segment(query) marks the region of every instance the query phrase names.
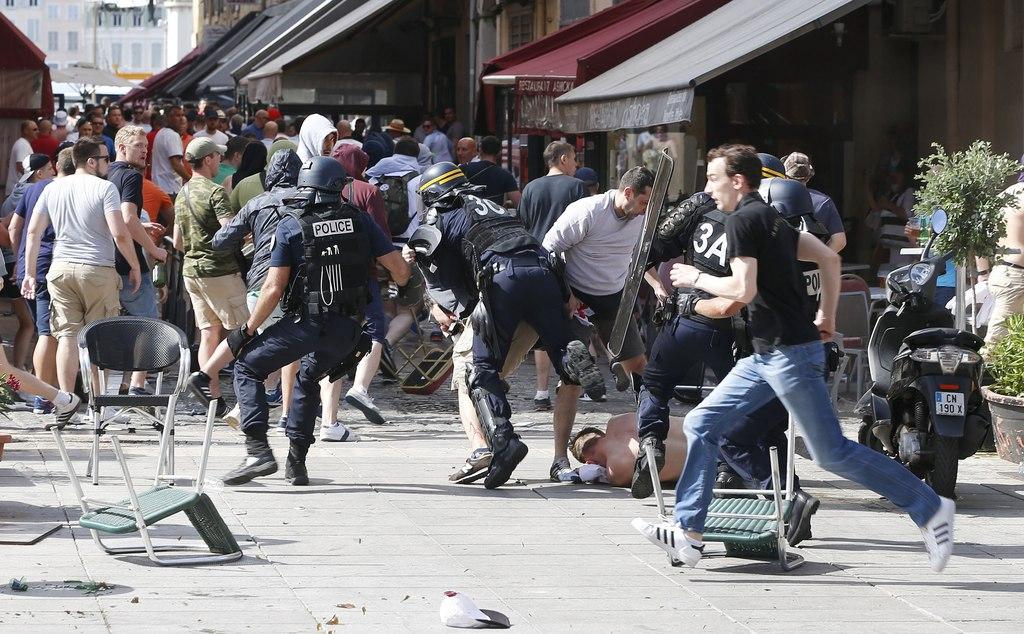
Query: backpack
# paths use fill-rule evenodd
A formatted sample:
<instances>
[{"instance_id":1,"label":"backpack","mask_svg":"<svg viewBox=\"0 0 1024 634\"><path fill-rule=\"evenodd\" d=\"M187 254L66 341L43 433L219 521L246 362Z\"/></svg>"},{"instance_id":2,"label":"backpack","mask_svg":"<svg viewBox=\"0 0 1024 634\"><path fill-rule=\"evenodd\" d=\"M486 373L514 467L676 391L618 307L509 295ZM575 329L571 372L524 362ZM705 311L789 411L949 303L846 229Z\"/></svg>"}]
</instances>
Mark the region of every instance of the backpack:
<instances>
[{"instance_id":1,"label":"backpack","mask_svg":"<svg viewBox=\"0 0 1024 634\"><path fill-rule=\"evenodd\" d=\"M384 201L387 214L388 227L392 236L398 236L404 233L410 225L408 183L419 175L415 170L401 176L382 176L377 179L377 186Z\"/></svg>"}]
</instances>

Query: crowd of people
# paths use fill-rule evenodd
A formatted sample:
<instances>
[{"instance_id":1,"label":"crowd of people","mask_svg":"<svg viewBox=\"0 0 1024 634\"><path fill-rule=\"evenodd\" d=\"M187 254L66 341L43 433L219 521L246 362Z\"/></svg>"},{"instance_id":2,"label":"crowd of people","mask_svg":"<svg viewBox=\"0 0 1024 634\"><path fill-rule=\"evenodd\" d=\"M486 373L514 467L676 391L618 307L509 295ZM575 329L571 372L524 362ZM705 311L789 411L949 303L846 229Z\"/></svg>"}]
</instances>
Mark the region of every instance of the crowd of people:
<instances>
[{"instance_id":1,"label":"crowd of people","mask_svg":"<svg viewBox=\"0 0 1024 634\"><path fill-rule=\"evenodd\" d=\"M677 484L675 522L633 522L644 536L691 566L699 560L712 485L769 487L768 446L785 444L785 427L792 416L821 466L885 495L920 525L933 568L941 571L952 549L953 508L897 463L844 438L825 388L825 340L834 335L840 257L848 239L833 199L808 186L815 173L810 157L796 151L781 160L746 146L726 145L709 153L707 189L665 210L644 279L658 306L657 336L647 341L636 320L628 322L619 351L607 349L655 181L654 171L642 165L623 171L615 188L602 192L596 171L579 165L574 144L554 140L542 153L548 171L521 186L502 165L500 139L468 137L451 107L408 128L405 121L286 116L273 107L250 116L212 104L123 108L114 104L58 112L51 120L25 121L11 150L0 244L4 249L3 296L14 302L19 325L11 361L1 360L34 398L34 410L68 425L80 407L76 335L88 323L118 314L161 319L169 300L153 268L180 255L183 292L195 324L199 369L187 380L192 393L245 435L246 457L223 481L234 486L278 471L267 433L275 427L290 439L285 478L295 486L309 483L305 457L314 441L351 442L359 437L337 417L341 397L372 424L386 422L368 390L401 338L430 319L452 343L453 385L469 454L449 480L495 488L506 483L528 451L513 427L506 382L532 350L536 372L535 410L552 412L554 442L549 477L556 482L600 481L629 488L637 499L652 495L651 471ZM607 357L618 390L635 394L637 409L573 434L578 400L606 398L596 359ZM720 385L684 419L669 416L677 385L701 380L706 366ZM811 537L810 519L820 504L794 482L796 505L788 539L792 545ZM878 205L905 222L912 200L901 193ZM122 391L136 395L151 393L145 372L122 378ZM217 375L231 371L237 404L229 412ZM794 216L786 219L765 202L789 202ZM551 399L551 370L558 384Z\"/></svg>"}]
</instances>

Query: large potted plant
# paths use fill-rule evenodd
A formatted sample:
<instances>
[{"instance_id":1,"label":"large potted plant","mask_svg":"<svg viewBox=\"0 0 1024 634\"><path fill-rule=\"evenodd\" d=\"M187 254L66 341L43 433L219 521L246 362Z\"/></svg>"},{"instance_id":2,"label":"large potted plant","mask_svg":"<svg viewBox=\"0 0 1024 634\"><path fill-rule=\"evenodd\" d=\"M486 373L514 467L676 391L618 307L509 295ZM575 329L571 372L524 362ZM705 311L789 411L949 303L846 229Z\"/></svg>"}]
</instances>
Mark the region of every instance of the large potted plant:
<instances>
[{"instance_id":1,"label":"large potted plant","mask_svg":"<svg viewBox=\"0 0 1024 634\"><path fill-rule=\"evenodd\" d=\"M996 448L999 456L1003 459L1018 463L1024 462L1024 315L1018 314L1009 317L1006 322L1008 333L988 349L987 365L994 382L981 390L987 400L992 414Z\"/></svg>"}]
</instances>

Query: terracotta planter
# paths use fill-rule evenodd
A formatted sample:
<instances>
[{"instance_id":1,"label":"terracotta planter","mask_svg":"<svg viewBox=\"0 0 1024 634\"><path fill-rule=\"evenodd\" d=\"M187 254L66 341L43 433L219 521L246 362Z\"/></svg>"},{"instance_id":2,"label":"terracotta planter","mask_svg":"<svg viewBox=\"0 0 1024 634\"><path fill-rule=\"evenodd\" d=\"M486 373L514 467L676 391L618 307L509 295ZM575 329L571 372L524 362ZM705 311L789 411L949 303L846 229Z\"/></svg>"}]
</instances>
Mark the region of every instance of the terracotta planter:
<instances>
[{"instance_id":1,"label":"terracotta planter","mask_svg":"<svg viewBox=\"0 0 1024 634\"><path fill-rule=\"evenodd\" d=\"M1018 464L1024 462L1024 398L1006 396L994 393L984 386L981 391L988 402L992 416L993 428L997 453L1001 458Z\"/></svg>"}]
</instances>

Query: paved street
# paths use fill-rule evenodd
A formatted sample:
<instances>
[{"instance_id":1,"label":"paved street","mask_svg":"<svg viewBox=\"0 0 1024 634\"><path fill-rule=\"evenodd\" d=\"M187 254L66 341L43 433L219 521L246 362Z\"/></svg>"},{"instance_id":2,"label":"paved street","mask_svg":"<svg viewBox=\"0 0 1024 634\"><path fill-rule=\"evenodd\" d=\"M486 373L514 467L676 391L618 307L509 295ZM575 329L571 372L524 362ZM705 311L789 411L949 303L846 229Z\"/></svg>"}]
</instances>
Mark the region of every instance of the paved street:
<instances>
[{"instance_id":1,"label":"paved street","mask_svg":"<svg viewBox=\"0 0 1024 634\"><path fill-rule=\"evenodd\" d=\"M65 526L33 546L0 545L0 632L216 632L441 631L437 608L444 590L467 592L481 607L507 613L516 631L561 632L656 631L769 632L775 631L994 632L1021 630L1019 598L1024 590L1024 486L1016 467L987 453L962 463L956 551L944 575L930 573L917 529L887 502L819 470L805 458L796 464L805 486L823 500L811 540L801 550L807 565L787 575L774 563L716 557L706 558L696 570L667 567L664 555L629 528L631 517L655 515L653 502L638 503L624 490L601 486L553 484L546 478L551 455L550 414L521 413L516 420L531 450L514 483L490 493L480 485L451 486L445 478L467 453L451 394L443 390L431 397L397 396L398 388L374 386L377 398L392 423L382 428L355 422L361 443L315 444L309 456L312 487L295 489L282 482L286 440L277 434L272 440L283 471L245 487L227 490L213 482L241 458L240 436L224 425L216 427L208 490L246 553L239 562L207 567L159 568L141 556L102 555L84 530L67 528L79 512L51 436L41 430L39 417L18 412L0 426L16 437L0 464L0 524L6 536L17 527L27 532L53 522ZM156 457L155 440L140 436L125 442L137 485L152 471ZM179 431L178 463L194 465L199 457L200 421L183 417ZM578 423L603 425L608 415L630 408L621 394L604 404L583 403ZM156 536L182 544L199 542L181 514L157 525ZM123 495L114 461L106 462L98 492L87 486L87 495L116 500ZM525 367L513 385L514 407L532 409L522 398L532 394L532 366ZM78 471L84 474L88 438L79 435L69 443ZM7 580L24 577L28 591L12 592ZM344 410L343 420L358 421L356 412ZM106 584L93 593L89 581Z\"/></svg>"}]
</instances>

